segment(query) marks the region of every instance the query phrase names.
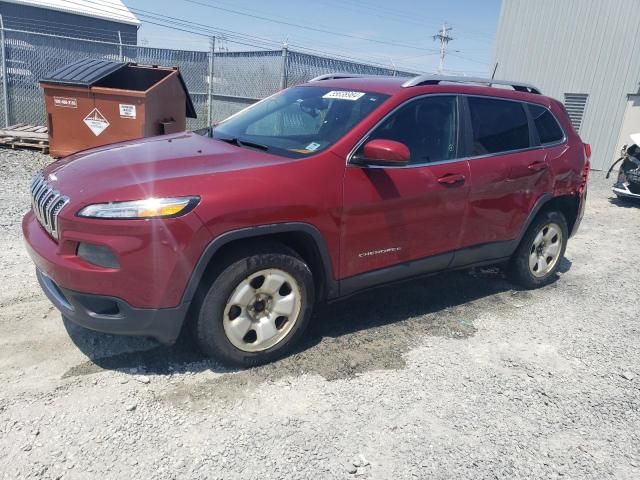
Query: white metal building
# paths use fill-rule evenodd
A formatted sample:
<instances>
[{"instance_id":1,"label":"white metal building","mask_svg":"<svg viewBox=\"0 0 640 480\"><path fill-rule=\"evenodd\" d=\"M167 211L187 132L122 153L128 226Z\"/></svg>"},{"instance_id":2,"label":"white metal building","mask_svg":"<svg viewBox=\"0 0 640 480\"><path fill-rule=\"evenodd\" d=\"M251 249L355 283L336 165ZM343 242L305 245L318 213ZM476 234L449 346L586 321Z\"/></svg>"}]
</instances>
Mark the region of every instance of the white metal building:
<instances>
[{"instance_id":1,"label":"white metal building","mask_svg":"<svg viewBox=\"0 0 640 480\"><path fill-rule=\"evenodd\" d=\"M0 12L4 28L21 31L25 31L116 43L120 41L127 44L137 45L137 33L140 23L134 14L120 0L0 0Z\"/></svg>"},{"instance_id":2,"label":"white metal building","mask_svg":"<svg viewBox=\"0 0 640 480\"><path fill-rule=\"evenodd\" d=\"M503 0L497 34L494 62L497 66L495 78L515 80L531 83L539 87L543 93L563 101L583 140L591 144L593 169L607 169L616 158L621 145L629 142L628 133L640 132L640 0Z\"/></svg>"}]
</instances>

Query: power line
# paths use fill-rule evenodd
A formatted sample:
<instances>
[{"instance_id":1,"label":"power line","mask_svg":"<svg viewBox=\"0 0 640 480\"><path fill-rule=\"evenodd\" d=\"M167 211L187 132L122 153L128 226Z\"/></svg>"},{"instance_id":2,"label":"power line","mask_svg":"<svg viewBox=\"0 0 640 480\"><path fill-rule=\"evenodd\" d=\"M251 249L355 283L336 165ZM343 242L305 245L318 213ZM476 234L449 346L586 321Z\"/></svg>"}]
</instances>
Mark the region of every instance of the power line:
<instances>
[{"instance_id":1,"label":"power line","mask_svg":"<svg viewBox=\"0 0 640 480\"><path fill-rule=\"evenodd\" d=\"M192 24L195 22L189 22L185 20L154 14L148 18L144 15L139 15L147 23L160 26L169 29L187 33L201 37L210 38L212 34L233 37L231 41L235 44L257 48L262 50L279 51L281 47L281 43L269 40L267 46L264 39L260 39L256 42L251 42L238 40L238 38L257 38L222 29L212 29L211 27L203 26L205 28L196 28L189 25L185 28L178 27L174 24ZM312 55L327 56L332 57L338 60L356 63L367 63L371 65L389 69L394 67L369 60L365 60L361 58L355 58L333 53L329 53L300 45L292 45L302 53L310 51ZM114 15L113 10L108 12L113 18L129 18L118 15ZM63 0L72 5L80 5L72 0L71 0ZM149 20L149 18L162 19L158 21ZM99 7L100 4L86 0L95 4ZM95 8L95 10L104 11L99 8ZM60 32L53 36L60 36ZM171 20L170 24L164 23L169 21Z\"/></svg>"},{"instance_id":2,"label":"power line","mask_svg":"<svg viewBox=\"0 0 640 480\"><path fill-rule=\"evenodd\" d=\"M359 14L360 16L365 15L372 17L384 19L386 21L392 20L404 24L410 24L419 26L423 28L426 26L433 26L437 24L430 24L427 22L416 20L416 16L407 17L397 14L396 12L384 10L380 11L376 10L372 5L363 6L349 3L344 0L323 0L318 2L335 8L336 6L341 9L346 9Z\"/></svg>"},{"instance_id":3,"label":"power line","mask_svg":"<svg viewBox=\"0 0 640 480\"><path fill-rule=\"evenodd\" d=\"M203 24L165 15L159 14L136 8L127 9L119 8L120 11L132 11L147 23L208 38L212 35L223 35L227 36L235 43L242 45L263 49L281 49L281 43L271 40L239 33L230 30L214 28ZM375 66L390 69L394 69L394 67L389 65L376 62L323 51L297 44L290 44L292 47L318 55L323 56L329 56L346 61L357 63L365 62ZM100 11L101 3L91 0L84 0L95 5L95 9ZM71 4L80 5L72 0L62 0L67 3ZM414 70L406 67L398 67L405 70ZM113 15L113 10L108 11Z\"/></svg>"},{"instance_id":4,"label":"power line","mask_svg":"<svg viewBox=\"0 0 640 480\"><path fill-rule=\"evenodd\" d=\"M178 18L164 15L159 15L149 11L136 8L131 8L131 11L142 17L146 17L151 16L157 18L161 17L169 20L173 22L178 22L182 25L187 25L192 28L202 29L215 34L221 34L230 38L244 38L254 40L252 41L264 42L280 49L282 43L272 39L267 39L263 37L258 37L220 28ZM302 48L308 48L301 44L289 43L291 45ZM317 41L313 43L319 44ZM168 25L167 28L171 28Z\"/></svg>"},{"instance_id":5,"label":"power line","mask_svg":"<svg viewBox=\"0 0 640 480\"><path fill-rule=\"evenodd\" d=\"M341 8L345 8L345 4L361 14L377 16L386 20L393 19L406 23L411 23L425 27L435 27L439 25L437 22L430 22L420 19L418 12L411 12L399 10L395 8L388 8L378 5L374 5L367 1L361 2L354 0L340 0L338 3ZM333 0L324 0L328 2ZM336 0L332 1L336 4Z\"/></svg>"},{"instance_id":6,"label":"power line","mask_svg":"<svg viewBox=\"0 0 640 480\"><path fill-rule=\"evenodd\" d=\"M117 19L129 20L131 11L135 12L144 22L150 24L200 37L209 37L213 35L223 36L233 43L263 50L278 50L282 47L279 41L258 37L195 22L136 8L116 7L109 5L109 10L101 9L105 4L92 0L84 0L95 5L94 9L100 12L106 13ZM365 62L377 66L390 69L400 69L408 71L420 70L413 67L397 66L390 55L391 65L379 61L387 56L350 56L309 47L301 43L288 42L291 46L299 50L322 56L328 56L347 61L359 63ZM86 2L82 4L72 0L64 0L67 4L79 6L86 6ZM68 35L71 33L59 27L55 33L63 32ZM477 63L487 63L467 58L459 57ZM126 16L117 14L114 10L126 13ZM330 44L326 46L333 48ZM82 27L89 30L89 27Z\"/></svg>"},{"instance_id":7,"label":"power line","mask_svg":"<svg viewBox=\"0 0 640 480\"><path fill-rule=\"evenodd\" d=\"M207 38L211 36L211 32L207 33L203 33L202 31L197 31L187 28L176 27L174 24L158 23L163 20L154 21L147 18L143 18L146 23L167 28L174 30L201 36ZM243 45L261 49L268 49L263 45L258 45L256 43L250 43L243 41L233 40L237 43ZM96 10L103 12L107 12L119 19L124 19L125 17L118 15L114 15L112 10L108 11L93 7ZM73 1L74 0L63 0L65 3L75 5L86 5L86 3L81 4ZM89 0L86 0L87 2L97 4ZM157 17L161 17L159 14ZM155 17L149 17L153 19ZM97 5L102 5L98 3Z\"/></svg>"},{"instance_id":8,"label":"power line","mask_svg":"<svg viewBox=\"0 0 640 480\"><path fill-rule=\"evenodd\" d=\"M471 62L486 65L488 65L488 62L474 59L464 56L460 55L457 53L453 53L449 52L448 55L465 60Z\"/></svg>"},{"instance_id":9,"label":"power line","mask_svg":"<svg viewBox=\"0 0 640 480\"><path fill-rule=\"evenodd\" d=\"M407 23L418 25L422 27L440 27L440 22L431 22L421 19L418 12L410 12L406 10L402 10L387 8L377 5L372 5L369 1L347 0L316 0L322 3L327 2L338 5L342 8L351 7L350 9L361 14L369 15L388 20L390 19ZM486 33L472 30L465 28L463 36L471 36L482 37L490 42L495 38Z\"/></svg>"},{"instance_id":10,"label":"power line","mask_svg":"<svg viewBox=\"0 0 640 480\"><path fill-rule=\"evenodd\" d=\"M227 8L217 6L195 0L184 0L186 2L222 11L252 18L302 29L309 31L312 31L354 39L393 46L428 51L431 49L424 48L414 45L406 44L393 41L388 41L358 36L334 31L307 25L302 25L282 20L262 16Z\"/></svg>"},{"instance_id":11,"label":"power line","mask_svg":"<svg viewBox=\"0 0 640 480\"><path fill-rule=\"evenodd\" d=\"M335 8L336 5L342 10L346 9L350 11L358 13L360 17L364 15L371 17L380 18L386 21L396 21L404 25L409 24L416 25L422 28L429 26L439 27L441 24L420 20L416 20L417 16L417 12L405 13L400 12L396 9L387 9L381 6L372 5L366 1L364 5L356 0L316 0L317 3L323 4ZM458 36L465 38L468 36L480 36L479 41L483 41L491 44L493 38L483 33L477 33L465 29L464 33ZM229 6L229 2L225 2L218 0L210 0L215 3ZM341 48L334 45L325 44L323 45L329 48ZM266 15L263 10L254 10L254 14L258 13ZM315 44L322 45L320 42L314 41ZM231 8L236 7L232 3Z\"/></svg>"},{"instance_id":12,"label":"power line","mask_svg":"<svg viewBox=\"0 0 640 480\"><path fill-rule=\"evenodd\" d=\"M298 24L286 21L243 12L236 10L212 5L196 0L184 0L186 2L239 15L294 27L335 35L383 44L433 52L442 54L442 47L440 51L432 49L418 47L414 45L402 44L352 35ZM473 59L452 53L449 53L449 55L468 61L480 64L485 64L487 62ZM371 5L366 5L366 8L371 8ZM473 33L472 31L464 30L468 33ZM442 63L444 58L443 56Z\"/></svg>"}]
</instances>

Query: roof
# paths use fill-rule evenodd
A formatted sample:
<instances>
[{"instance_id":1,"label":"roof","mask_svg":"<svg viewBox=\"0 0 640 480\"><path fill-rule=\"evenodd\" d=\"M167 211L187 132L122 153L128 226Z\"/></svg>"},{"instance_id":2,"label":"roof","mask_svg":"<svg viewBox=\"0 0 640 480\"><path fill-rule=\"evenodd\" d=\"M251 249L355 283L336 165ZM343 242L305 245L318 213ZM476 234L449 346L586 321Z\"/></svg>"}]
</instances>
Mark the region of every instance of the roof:
<instances>
[{"instance_id":1,"label":"roof","mask_svg":"<svg viewBox=\"0 0 640 480\"><path fill-rule=\"evenodd\" d=\"M40 80L41 83L84 87L88 88L96 84L109 75L127 66L146 68L159 68L154 66L146 66L128 62L118 62L86 58L65 66L57 70ZM175 68L178 79L185 93L186 99L186 116L190 118L197 118L196 111L189 93L188 89L179 69ZM170 70L170 67L159 67L165 70Z\"/></svg>"},{"instance_id":2,"label":"roof","mask_svg":"<svg viewBox=\"0 0 640 480\"><path fill-rule=\"evenodd\" d=\"M59 0L2 0L11 3L58 11L111 21L119 23L139 26L141 23L133 13L125 6L121 0L100 0L99 4L91 0L75 0L71 1Z\"/></svg>"},{"instance_id":3,"label":"roof","mask_svg":"<svg viewBox=\"0 0 640 480\"><path fill-rule=\"evenodd\" d=\"M320 82L310 82L304 85L310 86L331 87L352 89L356 89L390 95L392 95L402 90L402 85L407 79L407 77L368 76L362 76L360 77L339 78L323 80Z\"/></svg>"},{"instance_id":4,"label":"roof","mask_svg":"<svg viewBox=\"0 0 640 480\"><path fill-rule=\"evenodd\" d=\"M321 75L310 80L309 83L322 82L322 85L332 85L331 81L338 81L341 85L350 80L365 80L368 87L384 87L391 88L395 91L400 87L404 88L429 85L454 84L480 85L488 87L509 87L516 91L537 94L541 93L537 87L526 83L504 80L499 80L484 78L461 76L450 76L434 74L423 74L407 78L403 77L397 77L343 73Z\"/></svg>"},{"instance_id":5,"label":"roof","mask_svg":"<svg viewBox=\"0 0 640 480\"><path fill-rule=\"evenodd\" d=\"M397 77L366 75L347 76L347 74L327 74L312 80L303 85L308 87L313 86L372 92L389 95L402 94L403 91L409 97L414 88L420 88L421 92L446 93L461 93L485 95L489 94L493 96L530 101L546 105L548 97L538 93L536 88L527 84L521 84L516 82L498 81L468 77L447 77L430 75L411 77ZM492 87L488 83L493 83Z\"/></svg>"}]
</instances>

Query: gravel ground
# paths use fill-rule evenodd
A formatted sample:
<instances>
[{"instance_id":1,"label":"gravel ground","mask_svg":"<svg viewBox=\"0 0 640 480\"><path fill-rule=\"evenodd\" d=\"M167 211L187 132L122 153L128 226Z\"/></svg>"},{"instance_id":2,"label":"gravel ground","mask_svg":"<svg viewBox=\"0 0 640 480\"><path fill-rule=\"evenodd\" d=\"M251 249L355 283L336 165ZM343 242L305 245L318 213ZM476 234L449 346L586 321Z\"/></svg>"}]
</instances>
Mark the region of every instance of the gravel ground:
<instances>
[{"instance_id":1,"label":"gravel ground","mask_svg":"<svg viewBox=\"0 0 640 480\"><path fill-rule=\"evenodd\" d=\"M50 160L39 154L0 150L2 175L0 337L0 478L145 478L245 479L316 478L640 478L640 363L637 289L640 281L640 256L629 248L640 246L640 207L614 201L601 171L592 174L587 212L579 235L570 242L558 282L535 292L518 291L493 269L451 273L367 292L319 311L306 341L296 354L280 362L246 371L230 371L196 354L188 338L168 349L149 340L101 335L66 324L40 292L20 236L19 219L28 206L27 185L32 173Z\"/></svg>"}]
</instances>

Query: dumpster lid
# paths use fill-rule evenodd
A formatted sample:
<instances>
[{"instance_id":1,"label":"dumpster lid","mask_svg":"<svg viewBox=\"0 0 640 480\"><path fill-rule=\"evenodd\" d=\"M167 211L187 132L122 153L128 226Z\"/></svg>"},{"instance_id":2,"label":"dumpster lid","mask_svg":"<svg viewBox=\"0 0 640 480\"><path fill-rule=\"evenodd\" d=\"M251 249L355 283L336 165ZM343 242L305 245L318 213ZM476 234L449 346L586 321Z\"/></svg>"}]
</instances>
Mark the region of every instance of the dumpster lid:
<instances>
[{"instance_id":1,"label":"dumpster lid","mask_svg":"<svg viewBox=\"0 0 640 480\"><path fill-rule=\"evenodd\" d=\"M89 87L110 74L127 65L127 63L102 60L88 59L83 59L58 69L40 82L70 85L84 86Z\"/></svg>"},{"instance_id":2,"label":"dumpster lid","mask_svg":"<svg viewBox=\"0 0 640 480\"><path fill-rule=\"evenodd\" d=\"M40 80L40 82L52 84L89 87L94 85L109 75L126 66L139 66L143 68L145 66L130 62L119 62L86 58L65 66L55 71L48 76ZM185 82L179 69L175 69L178 73L178 78L184 90L186 97L186 116L189 118L197 118L197 114ZM170 67L163 67L165 69L169 71Z\"/></svg>"}]
</instances>

